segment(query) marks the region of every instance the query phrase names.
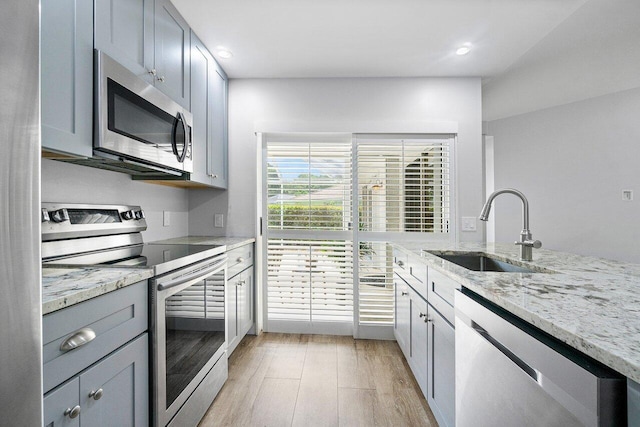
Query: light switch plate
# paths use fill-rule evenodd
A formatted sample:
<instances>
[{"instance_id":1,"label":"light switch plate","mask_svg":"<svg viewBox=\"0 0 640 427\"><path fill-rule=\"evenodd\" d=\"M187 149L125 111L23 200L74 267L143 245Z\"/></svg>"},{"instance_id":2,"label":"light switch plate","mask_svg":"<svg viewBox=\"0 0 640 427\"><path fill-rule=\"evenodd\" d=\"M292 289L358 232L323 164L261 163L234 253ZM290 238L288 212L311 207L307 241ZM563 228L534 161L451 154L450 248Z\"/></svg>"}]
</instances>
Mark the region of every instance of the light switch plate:
<instances>
[{"instance_id":1,"label":"light switch plate","mask_svg":"<svg viewBox=\"0 0 640 427\"><path fill-rule=\"evenodd\" d=\"M170 211L163 211L163 226L166 227L170 226Z\"/></svg>"},{"instance_id":2,"label":"light switch plate","mask_svg":"<svg viewBox=\"0 0 640 427\"><path fill-rule=\"evenodd\" d=\"M224 215L220 213L214 215L214 227L215 227L219 228L224 227Z\"/></svg>"},{"instance_id":3,"label":"light switch plate","mask_svg":"<svg viewBox=\"0 0 640 427\"><path fill-rule=\"evenodd\" d=\"M462 217L462 232L466 231L470 232L478 230L477 229L477 219L474 217Z\"/></svg>"}]
</instances>

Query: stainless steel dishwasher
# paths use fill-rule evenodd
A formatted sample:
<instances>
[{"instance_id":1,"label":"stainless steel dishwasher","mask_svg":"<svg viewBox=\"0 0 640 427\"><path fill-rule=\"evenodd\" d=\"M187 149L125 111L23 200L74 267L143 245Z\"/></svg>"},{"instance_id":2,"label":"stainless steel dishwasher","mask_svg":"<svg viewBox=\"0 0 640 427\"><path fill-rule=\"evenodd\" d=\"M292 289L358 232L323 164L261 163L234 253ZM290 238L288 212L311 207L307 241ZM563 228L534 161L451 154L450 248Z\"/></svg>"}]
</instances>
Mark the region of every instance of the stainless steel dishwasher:
<instances>
[{"instance_id":1,"label":"stainless steel dishwasher","mask_svg":"<svg viewBox=\"0 0 640 427\"><path fill-rule=\"evenodd\" d=\"M456 387L456 423L457 427L512 426L611 426L626 425L626 399L625 378L614 371L582 354L468 290L464 289L456 293L455 303Z\"/></svg>"}]
</instances>

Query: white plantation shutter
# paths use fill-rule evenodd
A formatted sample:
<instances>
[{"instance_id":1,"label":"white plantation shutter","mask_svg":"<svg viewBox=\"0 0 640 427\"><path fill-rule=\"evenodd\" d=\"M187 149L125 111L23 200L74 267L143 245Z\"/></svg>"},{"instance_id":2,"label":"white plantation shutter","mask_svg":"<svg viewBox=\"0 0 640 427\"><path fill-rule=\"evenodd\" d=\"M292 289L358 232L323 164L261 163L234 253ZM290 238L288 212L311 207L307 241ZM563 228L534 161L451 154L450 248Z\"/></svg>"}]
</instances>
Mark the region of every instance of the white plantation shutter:
<instances>
[{"instance_id":1,"label":"white plantation shutter","mask_svg":"<svg viewBox=\"0 0 640 427\"><path fill-rule=\"evenodd\" d=\"M295 240L293 239L268 239L268 315L271 320L285 320L335 322L353 322L353 295L352 242L344 241Z\"/></svg>"},{"instance_id":2,"label":"white plantation shutter","mask_svg":"<svg viewBox=\"0 0 640 427\"><path fill-rule=\"evenodd\" d=\"M356 136L356 171L358 182L360 254L359 263L359 298L358 311L361 324L393 324L393 289L392 252L388 245L376 240L385 240L390 233L428 233L432 236L446 236L449 232L451 221L451 193L450 164L453 139L452 135L361 135Z\"/></svg>"},{"instance_id":3,"label":"white plantation shutter","mask_svg":"<svg viewBox=\"0 0 640 427\"><path fill-rule=\"evenodd\" d=\"M357 147L357 169L360 200L359 210L360 214L359 230L371 232L404 232L449 233L451 200L450 187L450 145L453 139L448 136L407 135L395 138L383 135L359 135Z\"/></svg>"},{"instance_id":4,"label":"white plantation shutter","mask_svg":"<svg viewBox=\"0 0 640 427\"><path fill-rule=\"evenodd\" d=\"M270 330L275 330L285 322L297 322L301 331L332 331L326 328L328 324L353 325L353 247L350 228L352 221L352 145L350 136L334 135L271 135L267 136L267 291L267 314Z\"/></svg>"}]
</instances>

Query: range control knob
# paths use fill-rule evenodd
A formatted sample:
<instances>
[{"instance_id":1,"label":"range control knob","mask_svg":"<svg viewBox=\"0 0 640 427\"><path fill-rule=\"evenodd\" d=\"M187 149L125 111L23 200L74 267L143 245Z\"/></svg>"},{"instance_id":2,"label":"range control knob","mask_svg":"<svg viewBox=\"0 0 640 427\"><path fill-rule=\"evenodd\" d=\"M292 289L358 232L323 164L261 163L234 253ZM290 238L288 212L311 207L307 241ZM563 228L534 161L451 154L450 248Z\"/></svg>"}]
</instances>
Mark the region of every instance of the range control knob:
<instances>
[{"instance_id":1,"label":"range control knob","mask_svg":"<svg viewBox=\"0 0 640 427\"><path fill-rule=\"evenodd\" d=\"M49 213L51 220L52 220L57 223L63 222L69 220L69 217L67 212L66 209L58 209L60 210L56 210Z\"/></svg>"},{"instance_id":2,"label":"range control knob","mask_svg":"<svg viewBox=\"0 0 640 427\"><path fill-rule=\"evenodd\" d=\"M144 219L145 217L144 211L142 210L137 210L139 211L135 211L134 216L135 214L135 219Z\"/></svg>"},{"instance_id":3,"label":"range control knob","mask_svg":"<svg viewBox=\"0 0 640 427\"><path fill-rule=\"evenodd\" d=\"M125 220L131 220L135 218L135 214L133 210L128 210L130 211L125 211L121 213L122 218Z\"/></svg>"},{"instance_id":4,"label":"range control knob","mask_svg":"<svg viewBox=\"0 0 640 427\"><path fill-rule=\"evenodd\" d=\"M47 222L51 221L51 219L47 210L43 208L41 211L41 222Z\"/></svg>"}]
</instances>

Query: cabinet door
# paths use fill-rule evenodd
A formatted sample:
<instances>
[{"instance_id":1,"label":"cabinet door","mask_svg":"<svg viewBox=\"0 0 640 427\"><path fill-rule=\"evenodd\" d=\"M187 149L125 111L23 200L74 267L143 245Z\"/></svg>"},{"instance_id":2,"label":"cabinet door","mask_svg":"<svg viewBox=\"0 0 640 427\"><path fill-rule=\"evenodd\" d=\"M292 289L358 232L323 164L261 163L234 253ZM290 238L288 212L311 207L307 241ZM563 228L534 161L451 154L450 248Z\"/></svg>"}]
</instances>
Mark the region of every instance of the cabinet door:
<instances>
[{"instance_id":1,"label":"cabinet door","mask_svg":"<svg viewBox=\"0 0 640 427\"><path fill-rule=\"evenodd\" d=\"M238 332L237 313L237 289L236 282L239 278L239 274L227 280L226 287L225 297L226 301L226 313L225 317L226 323L227 347L229 350L228 355L230 355L237 343Z\"/></svg>"},{"instance_id":2,"label":"cabinet door","mask_svg":"<svg viewBox=\"0 0 640 427\"><path fill-rule=\"evenodd\" d=\"M154 25L155 29L154 50L155 68L157 73L156 80L156 87L185 108L190 109L190 28L169 0L155 0L155 20Z\"/></svg>"},{"instance_id":3,"label":"cabinet door","mask_svg":"<svg viewBox=\"0 0 640 427\"><path fill-rule=\"evenodd\" d=\"M71 381L57 389L56 389L45 395L43 402L44 416L44 427L75 427L79 426L80 416L71 419L65 412L80 404L78 391L79 389L79 379L77 377ZM83 407L80 412L84 411Z\"/></svg>"},{"instance_id":4,"label":"cabinet door","mask_svg":"<svg viewBox=\"0 0 640 427\"><path fill-rule=\"evenodd\" d=\"M249 268L240 274L240 280L238 283L238 302L237 300L238 312L239 337L241 340L251 327L253 322L253 268Z\"/></svg>"},{"instance_id":5,"label":"cabinet door","mask_svg":"<svg viewBox=\"0 0 640 427\"><path fill-rule=\"evenodd\" d=\"M427 400L440 426L455 426L455 331L453 326L447 322L443 316L433 308L429 307L430 320L429 325L429 354L428 391Z\"/></svg>"},{"instance_id":6,"label":"cabinet door","mask_svg":"<svg viewBox=\"0 0 640 427\"><path fill-rule=\"evenodd\" d=\"M191 110L193 118L193 157L194 161L193 172L190 176L191 181L208 185L212 184L211 170L210 147L212 140L212 126L211 119L213 106L210 101L210 75L212 71L213 58L205 47L192 31L191 36Z\"/></svg>"},{"instance_id":7,"label":"cabinet door","mask_svg":"<svg viewBox=\"0 0 640 427\"><path fill-rule=\"evenodd\" d=\"M208 156L210 164L210 172L213 178L213 185L220 188L227 188L228 165L228 105L227 101L228 89L228 79L224 72L214 60L214 64L210 77L210 87L212 135Z\"/></svg>"},{"instance_id":8,"label":"cabinet door","mask_svg":"<svg viewBox=\"0 0 640 427\"><path fill-rule=\"evenodd\" d=\"M154 0L95 0L95 48L100 50L149 83L153 84L155 80L150 72L154 67L154 29L153 25L154 15Z\"/></svg>"},{"instance_id":9,"label":"cabinet door","mask_svg":"<svg viewBox=\"0 0 640 427\"><path fill-rule=\"evenodd\" d=\"M84 0L41 1L41 99L42 147L67 154L91 158L93 149L92 138L93 66L93 7L92 2Z\"/></svg>"},{"instance_id":10,"label":"cabinet door","mask_svg":"<svg viewBox=\"0 0 640 427\"><path fill-rule=\"evenodd\" d=\"M428 351L429 347L428 330L428 323L431 319L428 317L427 304L417 293L410 290L411 316L411 323L410 327L411 335L411 357L409 361L411 367L414 375L425 397L427 393L427 381L428 377L427 368Z\"/></svg>"},{"instance_id":11,"label":"cabinet door","mask_svg":"<svg viewBox=\"0 0 640 427\"><path fill-rule=\"evenodd\" d=\"M80 395L82 410L81 416L82 427L99 426L145 426L149 424L148 336L146 333L118 350L80 375Z\"/></svg>"},{"instance_id":12,"label":"cabinet door","mask_svg":"<svg viewBox=\"0 0 640 427\"><path fill-rule=\"evenodd\" d=\"M409 360L411 356L410 341L410 322L411 318L410 307L410 300L408 292L408 286L403 280L396 276L394 277L395 293L395 315L394 334L399 345L404 354L406 359Z\"/></svg>"}]
</instances>

